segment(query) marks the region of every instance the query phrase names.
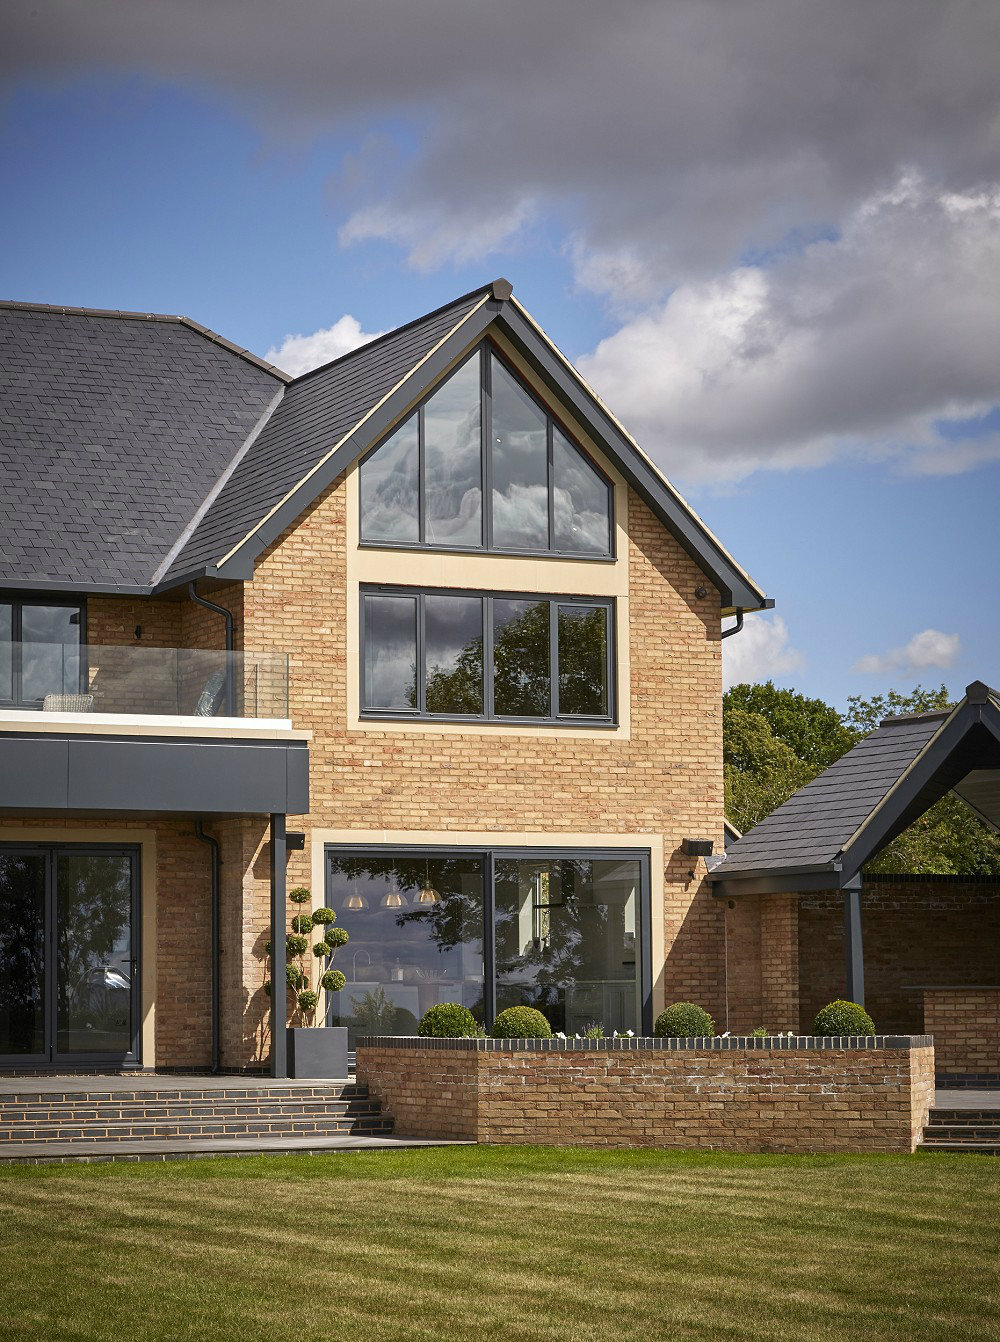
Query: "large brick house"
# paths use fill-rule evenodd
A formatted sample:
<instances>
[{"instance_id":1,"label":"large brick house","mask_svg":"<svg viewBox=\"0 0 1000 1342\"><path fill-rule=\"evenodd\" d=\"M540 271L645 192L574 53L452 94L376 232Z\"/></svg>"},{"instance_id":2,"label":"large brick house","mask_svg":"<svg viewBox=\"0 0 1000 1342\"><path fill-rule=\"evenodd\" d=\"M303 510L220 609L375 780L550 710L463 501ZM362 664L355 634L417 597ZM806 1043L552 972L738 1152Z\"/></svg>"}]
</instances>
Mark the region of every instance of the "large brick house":
<instances>
[{"instance_id":1,"label":"large brick house","mask_svg":"<svg viewBox=\"0 0 1000 1342\"><path fill-rule=\"evenodd\" d=\"M349 982L319 1009L356 1032L405 1033L434 1001L463 1001L484 1020L514 1001L541 1005L556 1028L646 1029L664 1000L691 996L723 1018L726 1008L725 910L706 881L705 840L722 847L721 621L771 605L540 329L501 280L295 379L184 318L3 304L0 578L0 1067L283 1068L283 1030L273 1042L265 945L273 936L279 976L290 885L333 907L351 939L336 961Z\"/></svg>"}]
</instances>

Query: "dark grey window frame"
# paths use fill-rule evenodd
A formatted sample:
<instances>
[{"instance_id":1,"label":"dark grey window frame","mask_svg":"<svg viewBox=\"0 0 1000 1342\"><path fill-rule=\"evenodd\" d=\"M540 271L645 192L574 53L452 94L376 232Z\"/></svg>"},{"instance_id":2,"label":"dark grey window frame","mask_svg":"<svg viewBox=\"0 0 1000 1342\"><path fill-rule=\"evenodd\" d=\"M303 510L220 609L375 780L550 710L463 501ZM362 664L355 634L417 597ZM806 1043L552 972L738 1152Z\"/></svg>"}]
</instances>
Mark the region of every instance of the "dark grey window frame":
<instances>
[{"instance_id":1,"label":"dark grey window frame","mask_svg":"<svg viewBox=\"0 0 1000 1342\"><path fill-rule=\"evenodd\" d=\"M141 994L142 970L141 846L130 844L16 842L0 842L0 850L38 856L45 858L44 957L45 986L44 1051L40 1054L0 1054L0 1066L16 1066L28 1069L49 1067L56 1065L71 1068L93 1068L94 1064L129 1068L142 1066L142 1027ZM59 856L85 856L92 854L128 855L131 860L131 956L130 993L132 1046L125 1054L115 1051L59 1053L56 1042L57 1006L57 927L56 866Z\"/></svg>"},{"instance_id":2,"label":"dark grey window frame","mask_svg":"<svg viewBox=\"0 0 1000 1342\"><path fill-rule=\"evenodd\" d=\"M359 461L359 470L400 427L416 415L418 424L418 541L364 540L359 494L359 547L369 549L430 550L454 553L489 553L527 557L546 556L583 562L609 563L616 561L615 483L579 443L571 430L539 397L512 366L491 340L485 339L450 371L449 377L474 358L480 359L481 417L480 465L482 496L481 524L483 536L479 545L451 545L426 538L424 407L439 388L434 387L405 418L396 423ZM548 547L528 550L497 546L493 544L492 489L492 391L489 353L499 359L508 373L534 401L546 418L547 485L548 497ZM598 475L608 489L609 509L609 549L607 553L584 553L557 549L554 545L554 497L553 432L557 427L571 446Z\"/></svg>"},{"instance_id":3,"label":"dark grey window frame","mask_svg":"<svg viewBox=\"0 0 1000 1342\"><path fill-rule=\"evenodd\" d=\"M467 723L492 723L513 726L586 726L611 730L618 727L616 661L616 599L612 597L453 588L417 588L392 584L361 584L359 596L360 719L365 720L410 720ZM426 712L426 669L424 663L425 639L425 601L426 596L455 596L481 598L483 614L483 654L484 710L482 714L440 714ZM549 643L550 715L524 718L497 714L493 711L493 638L492 603L495 599L547 602L550 608ZM367 627L366 596L408 596L416 600L416 639L417 707L411 710L399 708L369 708L365 650ZM603 607L607 612L607 631L605 665L609 712L605 715L560 715L558 709L558 607L571 605Z\"/></svg>"},{"instance_id":4,"label":"dark grey window frame","mask_svg":"<svg viewBox=\"0 0 1000 1342\"><path fill-rule=\"evenodd\" d=\"M324 899L328 893L332 858L358 856L371 852L432 859L461 856L482 858L484 865L484 911L483 934L484 1010L487 1030L491 1028L496 1015L495 878L495 859L552 860L574 859L591 860L634 860L640 865L640 888L636 912L637 928L637 985L639 997L640 1034L652 1035L652 970L651 851L645 848L553 845L535 846L509 846L494 844L488 847L475 846L367 843L363 844L325 844L324 849Z\"/></svg>"},{"instance_id":5,"label":"dark grey window frame","mask_svg":"<svg viewBox=\"0 0 1000 1342\"><path fill-rule=\"evenodd\" d=\"M0 696L0 707L26 709L41 709L42 699L25 700L21 694L21 654L23 618L23 607L28 606L62 607L75 610L79 617L80 640L79 649L79 690L87 684L87 602L76 597L38 593L27 594L22 591L0 590L0 605L12 605L12 697Z\"/></svg>"}]
</instances>

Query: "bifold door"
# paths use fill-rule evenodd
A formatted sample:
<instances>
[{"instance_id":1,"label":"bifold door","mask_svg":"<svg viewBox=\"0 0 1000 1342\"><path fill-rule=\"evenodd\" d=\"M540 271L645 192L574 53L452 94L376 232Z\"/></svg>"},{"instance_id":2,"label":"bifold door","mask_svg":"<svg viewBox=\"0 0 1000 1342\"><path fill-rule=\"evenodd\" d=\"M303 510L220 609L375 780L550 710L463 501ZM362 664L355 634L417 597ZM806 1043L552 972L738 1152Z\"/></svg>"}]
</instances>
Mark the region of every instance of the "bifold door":
<instances>
[{"instance_id":1,"label":"bifold door","mask_svg":"<svg viewBox=\"0 0 1000 1342\"><path fill-rule=\"evenodd\" d=\"M0 845L0 1064L102 1064L110 1066L138 1062L139 968L137 956L139 904L138 849L91 845Z\"/></svg>"}]
</instances>

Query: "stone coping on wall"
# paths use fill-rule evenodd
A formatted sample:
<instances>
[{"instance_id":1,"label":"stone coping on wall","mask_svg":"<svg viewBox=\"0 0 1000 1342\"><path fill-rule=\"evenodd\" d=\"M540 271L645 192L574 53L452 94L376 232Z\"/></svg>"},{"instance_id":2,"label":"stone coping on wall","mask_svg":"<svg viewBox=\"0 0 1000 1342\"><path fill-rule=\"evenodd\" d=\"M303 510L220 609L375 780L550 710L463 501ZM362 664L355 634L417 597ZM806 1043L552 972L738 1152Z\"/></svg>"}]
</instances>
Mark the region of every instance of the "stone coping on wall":
<instances>
[{"instance_id":1,"label":"stone coping on wall","mask_svg":"<svg viewBox=\"0 0 1000 1342\"><path fill-rule=\"evenodd\" d=\"M667 1051L846 1050L915 1049L932 1046L933 1038L929 1035L889 1035L832 1037L779 1035L762 1037L727 1036L681 1038L669 1037L623 1036L601 1039L548 1038L544 1039L443 1038L412 1036L372 1036L358 1038L358 1048L389 1048L415 1050L477 1052L602 1052Z\"/></svg>"}]
</instances>

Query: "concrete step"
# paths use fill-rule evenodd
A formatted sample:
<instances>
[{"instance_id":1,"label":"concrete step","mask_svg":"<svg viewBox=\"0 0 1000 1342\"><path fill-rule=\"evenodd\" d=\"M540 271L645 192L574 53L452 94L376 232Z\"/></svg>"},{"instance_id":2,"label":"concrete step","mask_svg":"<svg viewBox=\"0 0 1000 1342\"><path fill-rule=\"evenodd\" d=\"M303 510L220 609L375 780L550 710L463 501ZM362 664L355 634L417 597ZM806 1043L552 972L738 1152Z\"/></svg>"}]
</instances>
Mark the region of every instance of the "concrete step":
<instances>
[{"instance_id":1,"label":"concrete step","mask_svg":"<svg viewBox=\"0 0 1000 1342\"><path fill-rule=\"evenodd\" d=\"M919 1146L923 1150L973 1153L985 1155L1000 1156L1000 1139L991 1141L957 1140L941 1139L925 1135Z\"/></svg>"},{"instance_id":2,"label":"concrete step","mask_svg":"<svg viewBox=\"0 0 1000 1342\"><path fill-rule=\"evenodd\" d=\"M221 1157L296 1154L311 1155L370 1150L384 1150L472 1144L466 1142L397 1138L387 1134L373 1135L350 1135L327 1138L299 1137L216 1138L180 1142L169 1140L146 1140L135 1142L10 1143L0 1150L0 1165L13 1164L83 1163L167 1161Z\"/></svg>"},{"instance_id":3,"label":"concrete step","mask_svg":"<svg viewBox=\"0 0 1000 1342\"><path fill-rule=\"evenodd\" d=\"M11 1090L0 1095L0 1152L8 1153L17 1145L44 1143L133 1143L143 1141L184 1143L217 1139L330 1139L354 1135L383 1136L392 1132L392 1124L364 1086L342 1081L248 1086L237 1079L235 1085L195 1086L69 1090Z\"/></svg>"}]
</instances>

